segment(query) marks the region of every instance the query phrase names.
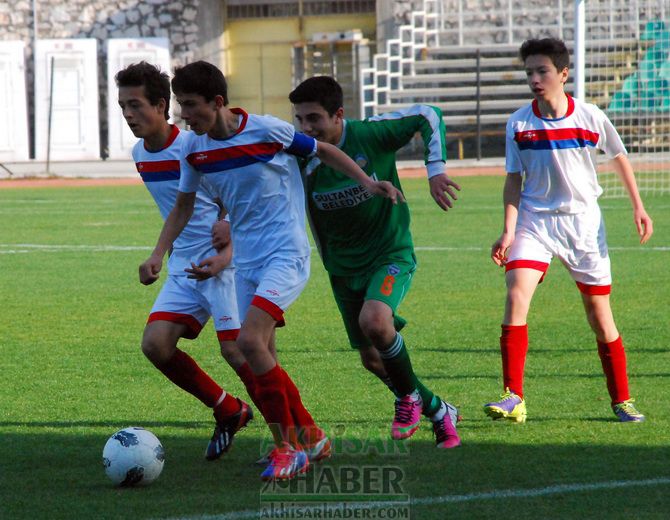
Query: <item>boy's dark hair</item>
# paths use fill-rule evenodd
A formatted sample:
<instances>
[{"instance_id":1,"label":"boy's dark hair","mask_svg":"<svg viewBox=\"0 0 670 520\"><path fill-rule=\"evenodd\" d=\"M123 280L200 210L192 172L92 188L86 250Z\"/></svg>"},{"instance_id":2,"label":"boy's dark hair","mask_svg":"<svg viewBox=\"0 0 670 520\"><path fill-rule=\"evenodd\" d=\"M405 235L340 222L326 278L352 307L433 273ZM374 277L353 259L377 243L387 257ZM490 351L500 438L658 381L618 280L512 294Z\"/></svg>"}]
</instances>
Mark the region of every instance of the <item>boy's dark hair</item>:
<instances>
[{"instance_id":1,"label":"boy's dark hair","mask_svg":"<svg viewBox=\"0 0 670 520\"><path fill-rule=\"evenodd\" d=\"M197 61L175 69L172 81L172 88L175 93L194 94L203 96L207 102L211 101L218 95L222 96L224 100L224 106L228 105L227 83L223 74L216 66L204 61Z\"/></svg>"},{"instance_id":2,"label":"boy's dark hair","mask_svg":"<svg viewBox=\"0 0 670 520\"><path fill-rule=\"evenodd\" d=\"M543 55L549 57L559 72L569 67L570 59L570 54L565 44L562 40L555 38L546 38L542 39L531 39L524 41L519 50L519 55L523 63L529 55Z\"/></svg>"},{"instance_id":3,"label":"boy's dark hair","mask_svg":"<svg viewBox=\"0 0 670 520\"><path fill-rule=\"evenodd\" d=\"M329 76L317 76L308 79L299 84L289 95L289 100L294 104L309 102L315 102L319 104L332 116L339 108L343 107L343 92L341 87L335 79Z\"/></svg>"},{"instance_id":4,"label":"boy's dark hair","mask_svg":"<svg viewBox=\"0 0 670 520\"><path fill-rule=\"evenodd\" d=\"M170 93L170 80L168 74L160 70L157 66L150 64L145 61L129 65L120 71L115 75L115 79L117 87L136 87L143 86L145 95L152 106L158 105L160 99L164 99L166 104L164 114L166 120L169 120Z\"/></svg>"}]
</instances>

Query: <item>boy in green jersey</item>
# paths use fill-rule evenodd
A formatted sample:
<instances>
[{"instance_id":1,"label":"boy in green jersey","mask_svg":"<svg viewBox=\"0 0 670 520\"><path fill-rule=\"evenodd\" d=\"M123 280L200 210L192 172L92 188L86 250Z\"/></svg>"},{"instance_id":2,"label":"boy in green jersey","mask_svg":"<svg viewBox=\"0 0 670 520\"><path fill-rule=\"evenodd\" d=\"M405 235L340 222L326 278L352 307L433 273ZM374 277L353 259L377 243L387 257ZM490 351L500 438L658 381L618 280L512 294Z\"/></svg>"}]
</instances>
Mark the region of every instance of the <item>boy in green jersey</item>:
<instances>
[{"instance_id":1,"label":"boy in green jersey","mask_svg":"<svg viewBox=\"0 0 670 520\"><path fill-rule=\"evenodd\" d=\"M396 395L395 413L391 433L394 439L408 438L417 430L422 413L432 420L438 448L458 447L460 440L455 428L458 413L455 407L443 401L422 384L415 374L403 339L399 332L406 322L395 312L409 289L416 266L413 243L409 228L410 216L407 204L394 205L373 196L363 187L317 159L305 163L303 168L310 223L324 265L352 347L358 349L363 366L382 380ZM455 191L461 188L444 173L446 156L443 121L439 109L425 105L416 105L408 109L360 121L344 119L342 88L332 77L320 76L303 81L288 97L294 106L296 117L304 133L317 139L337 146L356 162L367 174L378 180L387 180L401 190L394 154L419 131L425 144L425 158L431 193L437 204L445 211L452 207Z\"/></svg>"}]
</instances>

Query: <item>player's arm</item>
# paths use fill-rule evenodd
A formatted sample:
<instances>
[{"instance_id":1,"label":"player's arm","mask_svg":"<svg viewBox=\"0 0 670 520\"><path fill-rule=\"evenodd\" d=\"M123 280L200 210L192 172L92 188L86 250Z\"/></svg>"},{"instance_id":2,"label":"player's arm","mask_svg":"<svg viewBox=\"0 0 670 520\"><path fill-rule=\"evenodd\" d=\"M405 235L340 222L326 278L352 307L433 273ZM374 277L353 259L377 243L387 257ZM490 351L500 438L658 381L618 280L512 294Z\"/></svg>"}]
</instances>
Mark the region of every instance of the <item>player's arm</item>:
<instances>
[{"instance_id":1,"label":"player's arm","mask_svg":"<svg viewBox=\"0 0 670 520\"><path fill-rule=\"evenodd\" d=\"M640 238L640 243L643 244L647 242L653 233L653 221L646 211L639 192L632 166L626 154L622 153L613 158L613 165L627 192L632 204L634 221Z\"/></svg>"},{"instance_id":2,"label":"player's arm","mask_svg":"<svg viewBox=\"0 0 670 520\"><path fill-rule=\"evenodd\" d=\"M196 196L196 192L191 192L187 193L178 191L175 203L164 224L153 252L145 262L140 265L139 270L140 282L145 285L149 285L155 282L159 277L159 273L162 267L162 262L166 252L170 249L174 241L179 235L188 222L193 212Z\"/></svg>"},{"instance_id":3,"label":"player's arm","mask_svg":"<svg viewBox=\"0 0 670 520\"><path fill-rule=\"evenodd\" d=\"M231 240L230 225L228 221L224 217L217 221L212 227L212 245L216 250L220 252L230 244Z\"/></svg>"},{"instance_id":4,"label":"player's arm","mask_svg":"<svg viewBox=\"0 0 670 520\"><path fill-rule=\"evenodd\" d=\"M405 200L401 192L388 181L376 181L370 177L349 157L337 147L328 143L319 141L317 144L316 155L323 163L340 172L346 175L367 189L370 193L388 198L395 204L399 202L404 202Z\"/></svg>"},{"instance_id":5,"label":"player's arm","mask_svg":"<svg viewBox=\"0 0 670 520\"><path fill-rule=\"evenodd\" d=\"M491 258L497 265L502 266L506 263L507 251L514 240L522 186L522 175L519 173L507 173L503 192L504 214L504 220L503 231L501 235L493 244L491 250Z\"/></svg>"},{"instance_id":6,"label":"player's arm","mask_svg":"<svg viewBox=\"0 0 670 520\"><path fill-rule=\"evenodd\" d=\"M395 152L410 141L417 132L421 136L424 146L424 157L431 195L440 208L446 211L453 206L453 201L457 200L456 191L460 191L461 187L446 174L446 131L441 111L438 107L422 104L416 104L406 109L370 118L367 122L377 142L381 144L383 148Z\"/></svg>"},{"instance_id":7,"label":"player's arm","mask_svg":"<svg viewBox=\"0 0 670 520\"><path fill-rule=\"evenodd\" d=\"M184 270L190 275L187 277L201 281L205 280L217 274L228 266L232 260L233 250L233 245L231 240L230 225L229 221L224 218L219 219L213 226L212 231L212 243L217 251L217 254L204 259L198 264L191 262L191 267Z\"/></svg>"}]
</instances>

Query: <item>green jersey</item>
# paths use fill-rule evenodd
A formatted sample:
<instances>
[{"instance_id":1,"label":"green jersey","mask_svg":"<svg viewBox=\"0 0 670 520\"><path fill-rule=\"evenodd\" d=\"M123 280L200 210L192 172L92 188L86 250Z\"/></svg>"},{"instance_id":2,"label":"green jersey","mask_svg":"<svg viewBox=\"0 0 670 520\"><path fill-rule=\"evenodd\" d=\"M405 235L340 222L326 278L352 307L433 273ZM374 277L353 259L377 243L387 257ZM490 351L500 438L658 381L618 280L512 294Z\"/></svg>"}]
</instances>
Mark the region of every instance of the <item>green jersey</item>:
<instances>
[{"instance_id":1,"label":"green jersey","mask_svg":"<svg viewBox=\"0 0 670 520\"><path fill-rule=\"evenodd\" d=\"M325 267L330 274L341 276L360 274L395 260L401 261L413 253L409 209L406 203L393 204L389 199L372 195L363 187L345 175L331 168L314 158L304 168L307 203L311 227ZM408 143L418 131L424 141L426 165L442 172L446 161L445 130L441 111L435 107L424 105L415 105L408 109L373 117L362 121L348 119L344 123L343 134L338 147L357 163L367 174L377 180L386 180L401 190L396 164L396 151Z\"/></svg>"}]
</instances>

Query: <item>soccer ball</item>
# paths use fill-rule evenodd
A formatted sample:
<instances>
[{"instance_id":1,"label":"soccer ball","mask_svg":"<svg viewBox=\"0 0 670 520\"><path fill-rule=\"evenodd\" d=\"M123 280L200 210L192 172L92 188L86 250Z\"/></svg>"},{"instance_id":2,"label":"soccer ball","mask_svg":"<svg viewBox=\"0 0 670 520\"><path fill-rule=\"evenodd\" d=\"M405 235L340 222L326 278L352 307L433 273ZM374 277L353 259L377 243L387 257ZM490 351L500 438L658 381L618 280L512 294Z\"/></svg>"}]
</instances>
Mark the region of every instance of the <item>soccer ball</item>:
<instances>
[{"instance_id":1,"label":"soccer ball","mask_svg":"<svg viewBox=\"0 0 670 520\"><path fill-rule=\"evenodd\" d=\"M150 484L159 477L164 465L164 449L159 440L155 435L141 427L130 427L118 431L111 436L106 443L103 450L103 464L107 475L115 485L124 486L145 486Z\"/></svg>"}]
</instances>

